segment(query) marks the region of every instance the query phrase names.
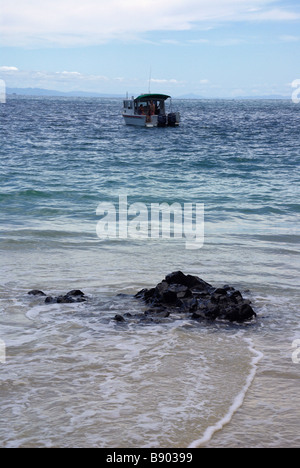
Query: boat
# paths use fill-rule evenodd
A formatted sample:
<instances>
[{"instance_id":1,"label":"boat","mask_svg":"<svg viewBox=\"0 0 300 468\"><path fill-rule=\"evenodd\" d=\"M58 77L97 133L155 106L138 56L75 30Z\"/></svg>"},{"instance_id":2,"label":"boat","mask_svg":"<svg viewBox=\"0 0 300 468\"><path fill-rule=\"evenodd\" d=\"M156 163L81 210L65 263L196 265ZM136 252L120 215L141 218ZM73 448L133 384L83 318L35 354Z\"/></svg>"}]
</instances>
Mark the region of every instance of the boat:
<instances>
[{"instance_id":1,"label":"boat","mask_svg":"<svg viewBox=\"0 0 300 468\"><path fill-rule=\"evenodd\" d=\"M172 97L164 94L148 94L143 94L137 97L126 98L123 102L123 112L122 114L126 125L132 125L144 127L167 127L165 126L173 127L178 126L180 121L180 116L179 112L166 112L166 101Z\"/></svg>"}]
</instances>

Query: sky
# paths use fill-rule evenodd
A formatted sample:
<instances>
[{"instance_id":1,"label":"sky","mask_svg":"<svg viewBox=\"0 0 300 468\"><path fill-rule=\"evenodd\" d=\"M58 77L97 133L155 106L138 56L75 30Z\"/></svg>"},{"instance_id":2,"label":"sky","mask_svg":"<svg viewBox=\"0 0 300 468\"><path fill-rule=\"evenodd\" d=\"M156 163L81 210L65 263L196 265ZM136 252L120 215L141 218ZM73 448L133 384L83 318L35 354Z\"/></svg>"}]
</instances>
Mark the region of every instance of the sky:
<instances>
[{"instance_id":1,"label":"sky","mask_svg":"<svg viewBox=\"0 0 300 468\"><path fill-rule=\"evenodd\" d=\"M190 94L214 98L227 97L275 95L292 96L292 81L300 78L300 0L75 0L0 0L0 80L4 81L7 87L34 87L64 91L86 91L106 94L135 95L149 91L166 93L175 97Z\"/></svg>"}]
</instances>

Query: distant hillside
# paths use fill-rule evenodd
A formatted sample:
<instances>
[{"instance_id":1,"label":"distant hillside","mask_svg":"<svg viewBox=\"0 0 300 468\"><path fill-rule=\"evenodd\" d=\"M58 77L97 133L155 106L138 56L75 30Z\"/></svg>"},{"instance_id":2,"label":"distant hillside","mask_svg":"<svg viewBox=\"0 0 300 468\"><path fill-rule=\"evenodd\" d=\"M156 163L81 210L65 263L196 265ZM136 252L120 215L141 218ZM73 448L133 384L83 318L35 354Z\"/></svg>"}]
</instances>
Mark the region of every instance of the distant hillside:
<instances>
[{"instance_id":1,"label":"distant hillside","mask_svg":"<svg viewBox=\"0 0 300 468\"><path fill-rule=\"evenodd\" d=\"M80 91L69 91L71 92L53 90L38 88L7 88L6 91L7 95L13 95L13 94L25 96L37 96L70 97L81 97L116 98L124 98L126 95L118 94L108 94L92 92ZM263 96L239 96L232 98L227 97L223 99L248 100L283 100L290 99L290 96L274 95L267 95ZM174 96L175 99L216 99L213 97L206 97L191 93L179 96Z\"/></svg>"},{"instance_id":2,"label":"distant hillside","mask_svg":"<svg viewBox=\"0 0 300 468\"><path fill-rule=\"evenodd\" d=\"M283 100L290 99L290 97L289 96L277 95L264 95L260 96L239 96L233 97L219 98L216 99L222 99L245 100ZM196 99L194 100L201 99L205 100L208 99L215 99L217 98L213 97L206 97L198 95L191 93L192 94L187 94L179 96L176 96L176 99Z\"/></svg>"},{"instance_id":3,"label":"distant hillside","mask_svg":"<svg viewBox=\"0 0 300 468\"><path fill-rule=\"evenodd\" d=\"M27 96L42 96L65 97L93 97L116 98L122 98L124 95L110 94L104 94L92 92L76 91L67 92L61 91L51 90L39 88L7 88L5 92L9 95L13 94Z\"/></svg>"},{"instance_id":4,"label":"distant hillside","mask_svg":"<svg viewBox=\"0 0 300 468\"><path fill-rule=\"evenodd\" d=\"M233 99L253 100L284 100L291 99L291 97L290 96L286 96L274 94L275 95L271 95L253 96L240 96Z\"/></svg>"},{"instance_id":5,"label":"distant hillside","mask_svg":"<svg viewBox=\"0 0 300 468\"><path fill-rule=\"evenodd\" d=\"M199 95L197 95L193 93L189 93L189 94L182 95L180 96L176 96L176 99L205 99L205 98Z\"/></svg>"}]
</instances>

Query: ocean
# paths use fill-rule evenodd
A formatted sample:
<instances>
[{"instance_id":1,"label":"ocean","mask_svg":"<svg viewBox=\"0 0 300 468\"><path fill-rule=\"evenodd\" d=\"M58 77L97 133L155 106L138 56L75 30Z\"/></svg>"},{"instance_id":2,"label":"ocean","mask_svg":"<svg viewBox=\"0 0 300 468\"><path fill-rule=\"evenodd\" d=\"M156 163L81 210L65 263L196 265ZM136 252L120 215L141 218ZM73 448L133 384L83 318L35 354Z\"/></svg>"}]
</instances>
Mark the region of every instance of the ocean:
<instances>
[{"instance_id":1,"label":"ocean","mask_svg":"<svg viewBox=\"0 0 300 468\"><path fill-rule=\"evenodd\" d=\"M1 260L0 279L0 447L88 447L123 448L252 447L300 447L300 380L299 242L300 198L300 106L287 101L174 100L172 106L182 114L179 128L141 128L125 126L121 114L122 101L115 99L20 97L16 95L0 106L0 255ZM168 274L177 270L199 277L217 287L229 283L251 301L258 318L248 323L198 322L180 314L175 319L141 323L133 321L115 322L115 315L144 313L145 306L133 297L140 289L153 287ZM139 203L149 207L152 203L204 204L204 244L199 249L187 249L183 238L174 236L154 238L100 238L97 234L100 203L117 205L120 196L127 197L128 205ZM75 304L46 303L43 297L27 295L32 288L42 290L46 295L57 296L78 288L87 295L89 301Z\"/></svg>"}]
</instances>

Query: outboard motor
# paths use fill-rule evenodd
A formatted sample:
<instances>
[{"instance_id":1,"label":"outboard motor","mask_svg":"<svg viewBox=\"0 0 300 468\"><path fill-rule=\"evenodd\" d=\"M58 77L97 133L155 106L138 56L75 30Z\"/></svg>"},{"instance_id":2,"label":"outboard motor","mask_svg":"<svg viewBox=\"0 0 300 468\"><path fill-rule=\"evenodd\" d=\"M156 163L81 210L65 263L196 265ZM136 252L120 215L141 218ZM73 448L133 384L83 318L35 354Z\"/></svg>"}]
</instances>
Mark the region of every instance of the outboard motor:
<instances>
[{"instance_id":1,"label":"outboard motor","mask_svg":"<svg viewBox=\"0 0 300 468\"><path fill-rule=\"evenodd\" d=\"M174 113L169 113L168 116L168 125L172 127L174 127L176 124L176 114Z\"/></svg>"},{"instance_id":2,"label":"outboard motor","mask_svg":"<svg viewBox=\"0 0 300 468\"><path fill-rule=\"evenodd\" d=\"M166 115L158 115L158 127L164 127L166 126L167 120Z\"/></svg>"}]
</instances>

